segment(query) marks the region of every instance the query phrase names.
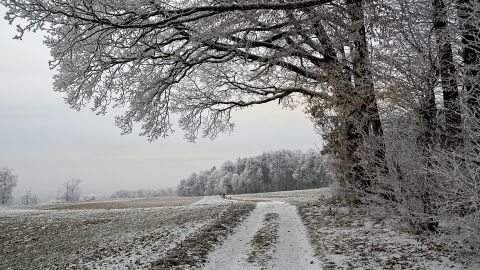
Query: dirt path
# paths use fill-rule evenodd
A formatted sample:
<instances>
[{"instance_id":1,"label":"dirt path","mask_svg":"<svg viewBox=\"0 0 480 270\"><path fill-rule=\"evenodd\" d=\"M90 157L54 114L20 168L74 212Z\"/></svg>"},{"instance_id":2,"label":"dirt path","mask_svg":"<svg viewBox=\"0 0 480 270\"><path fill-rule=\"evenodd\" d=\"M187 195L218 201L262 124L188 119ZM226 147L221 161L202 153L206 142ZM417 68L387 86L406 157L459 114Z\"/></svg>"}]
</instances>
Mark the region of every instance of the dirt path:
<instances>
[{"instance_id":1,"label":"dirt path","mask_svg":"<svg viewBox=\"0 0 480 270\"><path fill-rule=\"evenodd\" d=\"M256 207L247 219L239 226L237 231L224 242L224 244L215 250L208 256L208 260L203 269L228 269L232 270L237 269L322 269L320 262L313 255L313 250L307 238L306 230L298 215L296 207L283 202L259 202Z\"/></svg>"}]
</instances>

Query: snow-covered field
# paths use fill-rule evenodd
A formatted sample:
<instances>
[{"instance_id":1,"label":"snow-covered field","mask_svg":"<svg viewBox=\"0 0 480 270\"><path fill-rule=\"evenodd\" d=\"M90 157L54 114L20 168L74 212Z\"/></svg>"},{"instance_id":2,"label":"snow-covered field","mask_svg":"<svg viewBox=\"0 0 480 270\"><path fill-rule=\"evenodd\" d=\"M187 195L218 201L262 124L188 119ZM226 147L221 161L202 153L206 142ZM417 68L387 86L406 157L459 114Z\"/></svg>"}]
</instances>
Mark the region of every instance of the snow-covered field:
<instances>
[{"instance_id":1,"label":"snow-covered field","mask_svg":"<svg viewBox=\"0 0 480 270\"><path fill-rule=\"evenodd\" d=\"M218 196L191 198L173 198L122 201L86 203L76 205L46 206L35 209L0 209L0 269L207 269L421 269L480 269L476 266L467 266L459 262L448 245L425 237L419 237L394 228L389 220L373 219L360 209L352 209L331 203L329 189L227 196L226 200Z\"/></svg>"},{"instance_id":2,"label":"snow-covered field","mask_svg":"<svg viewBox=\"0 0 480 270\"><path fill-rule=\"evenodd\" d=\"M4 209L0 211L0 269L144 269L149 267L152 262L161 258L183 241L194 235L203 228L207 228L226 213L231 213L237 205L219 198L204 200L204 203L198 203L184 206L145 208L126 208L125 201L119 205L121 209L56 210ZM77 207L67 207L73 209L84 208L84 203ZM138 206L138 201L134 201L134 206ZM203 201L198 199L191 201ZM109 208L113 205L109 202Z\"/></svg>"},{"instance_id":3,"label":"snow-covered field","mask_svg":"<svg viewBox=\"0 0 480 270\"><path fill-rule=\"evenodd\" d=\"M89 201L73 203L61 203L43 204L35 205L29 208L44 210L74 210L97 209L117 209L140 208L167 207L165 206L182 206L189 205L198 201L202 199L201 197L159 197L155 198L126 199L118 199L102 201Z\"/></svg>"}]
</instances>

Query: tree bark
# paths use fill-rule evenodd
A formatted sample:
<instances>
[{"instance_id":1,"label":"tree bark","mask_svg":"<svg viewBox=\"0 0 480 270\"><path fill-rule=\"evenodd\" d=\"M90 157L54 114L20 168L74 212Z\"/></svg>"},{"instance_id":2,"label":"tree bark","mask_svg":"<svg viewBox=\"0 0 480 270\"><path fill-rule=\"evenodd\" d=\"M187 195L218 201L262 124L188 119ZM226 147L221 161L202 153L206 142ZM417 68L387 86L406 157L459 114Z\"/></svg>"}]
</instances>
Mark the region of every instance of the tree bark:
<instances>
[{"instance_id":1,"label":"tree bark","mask_svg":"<svg viewBox=\"0 0 480 270\"><path fill-rule=\"evenodd\" d=\"M448 31L448 24L447 11L444 0L433 0L433 24L436 36L439 56L439 71L441 78L441 84L443 93L445 122L445 135L443 139L444 145L448 148L455 148L462 144L462 122L458 88L457 75L456 69L454 65L452 45Z\"/></svg>"},{"instance_id":2,"label":"tree bark","mask_svg":"<svg viewBox=\"0 0 480 270\"><path fill-rule=\"evenodd\" d=\"M365 175L365 177L374 176L378 173L385 174L388 172L385 160L385 147L383 139L383 131L374 86L366 34L364 11L364 1L352 0L347 0L348 12L352 22L351 39L353 46L351 50L353 65L353 77L354 93L351 98L354 100L355 104L354 118L357 126L357 132L361 134L363 138L365 144L365 139L373 140L368 143L374 143L373 148L373 152L367 153L367 157L362 157L364 164L367 164L369 173L374 175ZM371 185L370 179L363 179L367 187ZM373 145L368 145L369 149ZM370 151L370 149L365 150Z\"/></svg>"},{"instance_id":3,"label":"tree bark","mask_svg":"<svg viewBox=\"0 0 480 270\"><path fill-rule=\"evenodd\" d=\"M346 29L349 33L350 57L352 68L344 65L335 48L342 50L342 46L335 46L320 21L314 23L316 35L322 46L324 58L329 60L326 67L328 83L333 88L332 107L335 111L335 116L330 118L321 113L324 108L313 105L311 109L312 116L318 117L317 123L321 126L325 126L324 119L329 125L330 131L323 135L327 144L322 152L332 154L335 158L335 167L338 182L343 189L352 189L363 192L371 193L372 178L378 173L383 173L387 172L385 160L385 148L383 140L383 133L374 86L366 34L363 1L347 0L346 6L350 27ZM343 56L347 53L338 52ZM372 141L377 142L372 145Z\"/></svg>"},{"instance_id":4,"label":"tree bark","mask_svg":"<svg viewBox=\"0 0 480 270\"><path fill-rule=\"evenodd\" d=\"M460 20L460 24L462 31L462 48L463 50L462 54L464 66L464 91L467 96L466 102L471 114L476 120L480 119L480 81L479 77L480 73L480 18L477 17L480 16L480 4L478 0L457 0L458 8L458 13Z\"/></svg>"},{"instance_id":5,"label":"tree bark","mask_svg":"<svg viewBox=\"0 0 480 270\"><path fill-rule=\"evenodd\" d=\"M358 153L364 137L358 126L359 110L355 102L356 92L351 79L352 73L351 69L345 68L337 55L334 44L320 21L314 23L316 35L323 48L323 54L326 59L329 59L327 70L328 83L333 87L332 107L336 111L336 115L328 120L332 126L330 131L323 135L327 144L322 152L332 154L335 158L335 168L337 176L337 180L342 188L347 188L358 187L364 189L371 184L366 177L365 171L361 164L361 160ZM311 109L312 116L317 117L318 112L325 109L314 106ZM317 120L320 125L324 124L323 113L319 114L323 115Z\"/></svg>"}]
</instances>

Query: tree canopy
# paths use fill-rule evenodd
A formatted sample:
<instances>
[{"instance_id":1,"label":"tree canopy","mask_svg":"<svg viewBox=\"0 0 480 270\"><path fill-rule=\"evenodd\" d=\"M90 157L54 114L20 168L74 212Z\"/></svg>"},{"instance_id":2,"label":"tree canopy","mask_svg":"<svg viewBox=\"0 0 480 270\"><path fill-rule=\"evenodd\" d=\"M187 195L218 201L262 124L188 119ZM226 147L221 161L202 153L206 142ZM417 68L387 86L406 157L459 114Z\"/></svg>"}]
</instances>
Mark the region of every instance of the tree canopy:
<instances>
[{"instance_id":1,"label":"tree canopy","mask_svg":"<svg viewBox=\"0 0 480 270\"><path fill-rule=\"evenodd\" d=\"M322 155L317 151L308 151L304 153L298 151L280 150L278 151L264 153L258 156L246 158L239 158L235 162L229 161L224 163L218 168L214 167L209 170L194 173L182 180L177 189L177 193L182 196L197 196L221 194L234 194L268 192L307 189L326 187L332 182L332 174L328 167L328 157Z\"/></svg>"},{"instance_id":2,"label":"tree canopy","mask_svg":"<svg viewBox=\"0 0 480 270\"><path fill-rule=\"evenodd\" d=\"M325 69L330 69L329 62L342 60L332 58L325 53L336 49L341 50L342 44L329 39L320 20L327 19L333 10L342 10L345 6L325 0L307 1L186 1L5 1L1 2L10 9L5 17L12 23L21 18L28 21L17 26L20 39L27 30L43 30L46 34L46 44L51 50L52 58L50 65L57 70L54 86L56 91L66 93L66 102L76 109L92 104L95 111L102 114L110 107L127 106L125 114L117 118L117 123L125 133L132 132L132 122L143 122L143 134L153 139L169 134L172 130L171 114L177 114L180 124L188 139L194 140L201 129L203 136L213 137L219 132L231 130L230 118L232 109L279 100L287 105L294 101L290 98L294 92L309 97L330 98L326 91L319 88L328 81Z\"/></svg>"}]
</instances>

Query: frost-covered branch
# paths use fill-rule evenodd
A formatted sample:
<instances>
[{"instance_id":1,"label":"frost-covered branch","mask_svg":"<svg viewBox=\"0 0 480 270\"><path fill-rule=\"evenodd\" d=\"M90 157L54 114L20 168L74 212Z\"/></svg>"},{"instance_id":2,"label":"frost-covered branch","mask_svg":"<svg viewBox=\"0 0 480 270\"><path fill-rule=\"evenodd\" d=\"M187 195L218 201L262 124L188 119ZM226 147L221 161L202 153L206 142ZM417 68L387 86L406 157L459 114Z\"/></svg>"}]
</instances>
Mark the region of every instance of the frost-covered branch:
<instances>
[{"instance_id":1,"label":"frost-covered branch","mask_svg":"<svg viewBox=\"0 0 480 270\"><path fill-rule=\"evenodd\" d=\"M117 118L117 123L125 133L131 132L133 122L143 122L143 134L152 139L167 135L172 131L171 114L179 115L181 124L195 120L196 124L182 125L188 134L197 134L199 129L203 129L204 135L214 137L218 131L227 131L230 126L230 111L251 105L265 103L281 99L295 92L306 97L323 98L329 96L318 86L327 82L327 74L323 71L330 68L331 58L325 56L322 43L316 37L316 30L311 27L311 15L334 1L325 0L307 1L238 1L234 3L219 1L75 1L58 0L11 1L1 1L9 10L5 18L12 24L20 18L24 22L17 26L19 39L28 31L42 30L47 33L46 43L52 53L51 67L57 70L54 86L56 91L66 93L66 101L76 110L91 104L97 113L105 113L109 107L128 106L124 115ZM257 87L275 89L269 96L251 90ZM194 115L190 110L195 99L200 100L195 106L199 110ZM218 87L220 83L229 87Z\"/></svg>"}]
</instances>

